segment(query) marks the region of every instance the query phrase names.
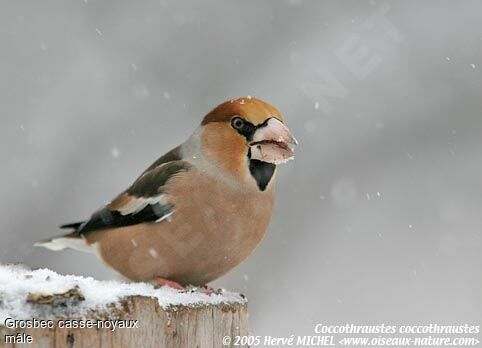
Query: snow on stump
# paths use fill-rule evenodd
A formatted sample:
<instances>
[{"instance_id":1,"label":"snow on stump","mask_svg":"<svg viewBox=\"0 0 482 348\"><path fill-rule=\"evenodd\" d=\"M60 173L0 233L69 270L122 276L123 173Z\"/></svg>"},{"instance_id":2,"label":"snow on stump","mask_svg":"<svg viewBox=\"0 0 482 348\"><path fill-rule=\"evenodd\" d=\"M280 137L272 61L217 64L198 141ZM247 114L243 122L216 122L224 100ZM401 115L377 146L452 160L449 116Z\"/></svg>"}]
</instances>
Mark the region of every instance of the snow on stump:
<instances>
[{"instance_id":1,"label":"snow on stump","mask_svg":"<svg viewBox=\"0 0 482 348\"><path fill-rule=\"evenodd\" d=\"M89 348L100 347L229 347L234 346L235 336L248 336L247 302L243 296L225 291L209 295L194 289L183 293L167 287L157 289L147 283L125 283L113 281L99 281L78 276L62 276L48 269L31 270L22 266L0 265L0 347L66 347L70 348L83 347Z\"/></svg>"}]
</instances>

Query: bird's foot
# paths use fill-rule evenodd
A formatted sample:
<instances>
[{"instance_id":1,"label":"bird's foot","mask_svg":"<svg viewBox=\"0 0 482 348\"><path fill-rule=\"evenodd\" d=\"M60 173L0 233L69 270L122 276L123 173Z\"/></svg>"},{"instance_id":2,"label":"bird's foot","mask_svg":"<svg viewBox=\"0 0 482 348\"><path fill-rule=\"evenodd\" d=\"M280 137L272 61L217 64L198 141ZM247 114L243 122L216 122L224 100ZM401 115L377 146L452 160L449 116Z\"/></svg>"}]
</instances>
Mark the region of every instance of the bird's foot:
<instances>
[{"instance_id":1,"label":"bird's foot","mask_svg":"<svg viewBox=\"0 0 482 348\"><path fill-rule=\"evenodd\" d=\"M209 296L222 294L222 289L215 289L207 285L198 286L194 286L190 285L186 287L182 286L182 285L175 281L167 279L160 277L155 277L152 281L156 286L158 288L163 286L167 286L182 292L198 292Z\"/></svg>"},{"instance_id":2,"label":"bird's foot","mask_svg":"<svg viewBox=\"0 0 482 348\"><path fill-rule=\"evenodd\" d=\"M177 290L186 291L186 288L181 285L175 281L170 280L160 277L155 277L153 280L153 281L158 287L167 286Z\"/></svg>"}]
</instances>

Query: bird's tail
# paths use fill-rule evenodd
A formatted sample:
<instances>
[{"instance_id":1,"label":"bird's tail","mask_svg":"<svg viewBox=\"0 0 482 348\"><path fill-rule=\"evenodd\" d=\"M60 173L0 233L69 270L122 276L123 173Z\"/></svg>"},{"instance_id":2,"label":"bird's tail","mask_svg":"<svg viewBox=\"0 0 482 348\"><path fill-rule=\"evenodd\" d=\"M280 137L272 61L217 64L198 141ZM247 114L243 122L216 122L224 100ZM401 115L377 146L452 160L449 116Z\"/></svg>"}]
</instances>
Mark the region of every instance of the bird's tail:
<instances>
[{"instance_id":1,"label":"bird's tail","mask_svg":"<svg viewBox=\"0 0 482 348\"><path fill-rule=\"evenodd\" d=\"M79 222L77 223L73 223L60 226L60 228L65 229L73 229L75 230L67 234L62 235L39 241L34 244L35 247L43 247L53 251L59 251L68 248L77 250L85 252L93 252L92 246L87 243L86 242L82 235L77 232L80 227L82 226L83 222Z\"/></svg>"},{"instance_id":2,"label":"bird's tail","mask_svg":"<svg viewBox=\"0 0 482 348\"><path fill-rule=\"evenodd\" d=\"M36 247L44 247L51 250L56 251L62 250L69 247L69 244L71 244L71 242L76 242L79 238L82 240L79 236L75 234L75 232L71 233L54 237L36 242L34 245Z\"/></svg>"},{"instance_id":3,"label":"bird's tail","mask_svg":"<svg viewBox=\"0 0 482 348\"><path fill-rule=\"evenodd\" d=\"M74 229L75 233L85 222L83 220L82 222L78 222L66 224L60 226L61 229Z\"/></svg>"}]
</instances>

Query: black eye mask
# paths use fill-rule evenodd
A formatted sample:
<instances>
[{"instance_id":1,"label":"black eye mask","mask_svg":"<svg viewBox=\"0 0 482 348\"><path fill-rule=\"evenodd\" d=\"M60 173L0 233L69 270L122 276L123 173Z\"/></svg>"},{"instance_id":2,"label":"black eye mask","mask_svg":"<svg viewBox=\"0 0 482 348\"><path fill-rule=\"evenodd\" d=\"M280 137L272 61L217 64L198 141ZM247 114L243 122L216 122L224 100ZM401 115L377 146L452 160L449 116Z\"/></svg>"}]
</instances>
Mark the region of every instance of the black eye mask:
<instances>
[{"instance_id":1,"label":"black eye mask","mask_svg":"<svg viewBox=\"0 0 482 348\"><path fill-rule=\"evenodd\" d=\"M269 120L269 119L265 120L263 123L256 126L251 123L248 121L240 117L236 117L232 119L231 124L234 129L240 134L242 135L246 138L248 142L252 141L254 134L258 128L261 128L266 126ZM238 121L241 121L243 125L239 126L241 123Z\"/></svg>"}]
</instances>

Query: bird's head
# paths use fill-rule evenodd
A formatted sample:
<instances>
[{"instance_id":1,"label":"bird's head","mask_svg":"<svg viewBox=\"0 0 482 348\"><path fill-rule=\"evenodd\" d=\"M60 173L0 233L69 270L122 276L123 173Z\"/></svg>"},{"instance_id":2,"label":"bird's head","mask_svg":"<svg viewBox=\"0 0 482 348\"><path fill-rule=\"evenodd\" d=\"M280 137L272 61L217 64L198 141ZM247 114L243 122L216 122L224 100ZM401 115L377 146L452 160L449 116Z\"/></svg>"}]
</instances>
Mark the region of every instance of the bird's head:
<instances>
[{"instance_id":1,"label":"bird's head","mask_svg":"<svg viewBox=\"0 0 482 348\"><path fill-rule=\"evenodd\" d=\"M220 166L229 171L241 175L255 164L266 164L266 168L273 168L277 165L294 158L293 147L298 144L296 140L283 122L283 117L275 107L259 99L247 97L232 100L222 103L205 116L202 122L203 133L201 141L203 152L208 159L215 162Z\"/></svg>"}]
</instances>

